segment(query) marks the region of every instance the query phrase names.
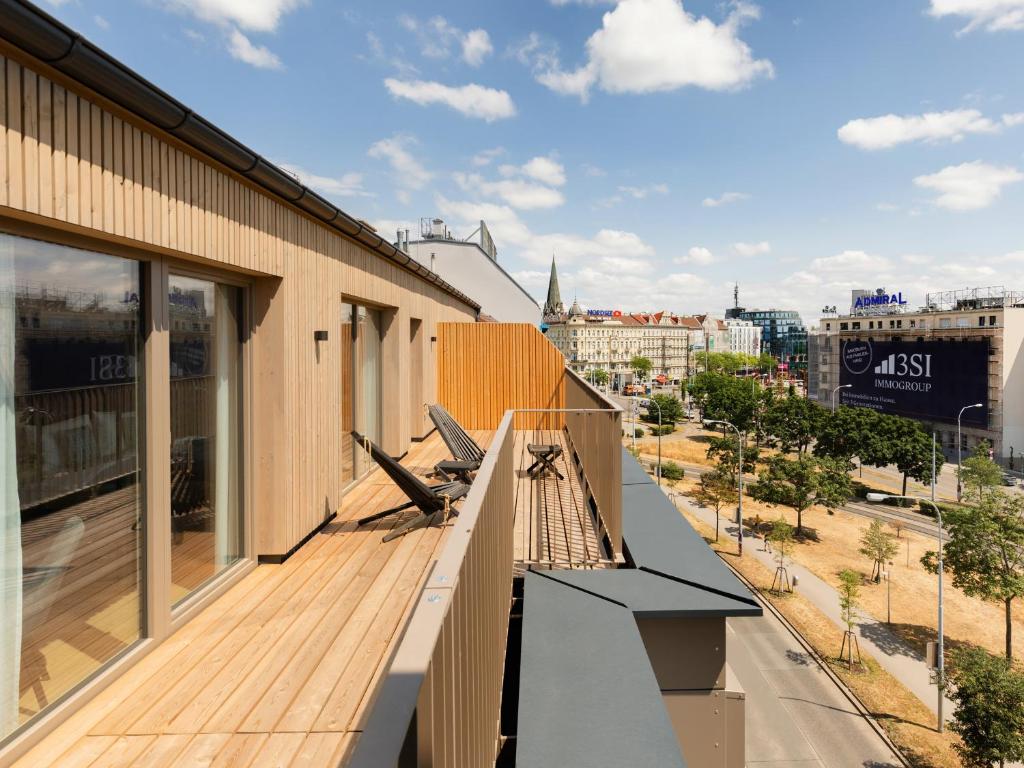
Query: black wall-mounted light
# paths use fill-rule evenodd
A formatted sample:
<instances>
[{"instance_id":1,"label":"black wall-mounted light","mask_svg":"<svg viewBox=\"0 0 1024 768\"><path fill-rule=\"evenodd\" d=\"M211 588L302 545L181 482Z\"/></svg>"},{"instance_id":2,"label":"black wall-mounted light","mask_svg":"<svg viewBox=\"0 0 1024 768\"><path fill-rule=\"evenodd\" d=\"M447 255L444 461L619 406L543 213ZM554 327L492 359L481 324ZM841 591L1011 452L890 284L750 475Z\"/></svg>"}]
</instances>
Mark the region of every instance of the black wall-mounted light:
<instances>
[{"instance_id":1,"label":"black wall-mounted light","mask_svg":"<svg viewBox=\"0 0 1024 768\"><path fill-rule=\"evenodd\" d=\"M317 342L324 341L328 341L328 330L314 330L314 340Z\"/></svg>"},{"instance_id":2,"label":"black wall-mounted light","mask_svg":"<svg viewBox=\"0 0 1024 768\"><path fill-rule=\"evenodd\" d=\"M430 339L431 342L435 342L437 341L437 337L435 336L431 336Z\"/></svg>"}]
</instances>

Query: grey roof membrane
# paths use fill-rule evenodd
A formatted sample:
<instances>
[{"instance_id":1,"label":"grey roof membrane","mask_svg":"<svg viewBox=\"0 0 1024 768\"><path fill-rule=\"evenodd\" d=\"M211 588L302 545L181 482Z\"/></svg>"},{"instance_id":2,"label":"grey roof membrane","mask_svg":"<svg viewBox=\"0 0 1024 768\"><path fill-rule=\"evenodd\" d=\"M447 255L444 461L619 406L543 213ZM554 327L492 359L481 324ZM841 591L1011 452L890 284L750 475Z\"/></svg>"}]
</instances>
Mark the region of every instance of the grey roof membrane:
<instances>
[{"instance_id":1,"label":"grey roof membrane","mask_svg":"<svg viewBox=\"0 0 1024 768\"><path fill-rule=\"evenodd\" d=\"M524 605L516 768L560 768L638 765L637 756L643 755L643 764L663 768L686 768L634 618L628 610L613 602L585 593L534 572L525 574Z\"/></svg>"},{"instance_id":2,"label":"grey roof membrane","mask_svg":"<svg viewBox=\"0 0 1024 768\"><path fill-rule=\"evenodd\" d=\"M660 488L648 477L646 483L639 482L623 486L623 536L626 547L637 568L690 584L721 595L729 601L724 606L734 604L734 599L753 605L757 604L749 591L719 558L671 503ZM629 471L632 476L639 465L631 455L623 453L623 477Z\"/></svg>"}]
</instances>

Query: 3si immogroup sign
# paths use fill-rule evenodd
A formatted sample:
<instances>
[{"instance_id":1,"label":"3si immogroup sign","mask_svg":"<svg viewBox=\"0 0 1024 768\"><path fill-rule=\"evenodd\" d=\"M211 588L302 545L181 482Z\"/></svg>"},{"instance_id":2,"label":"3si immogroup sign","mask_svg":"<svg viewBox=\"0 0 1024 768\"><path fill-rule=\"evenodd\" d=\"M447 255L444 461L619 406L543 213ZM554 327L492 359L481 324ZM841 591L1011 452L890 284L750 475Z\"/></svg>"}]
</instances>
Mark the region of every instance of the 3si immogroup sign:
<instances>
[{"instance_id":1,"label":"3si immogroup sign","mask_svg":"<svg viewBox=\"0 0 1024 768\"><path fill-rule=\"evenodd\" d=\"M911 342L894 342L853 340L843 343L840 384L853 386L841 391L840 402L845 405L867 407L887 413L928 421L955 422L958 413L965 404L984 403L985 408L966 410L961 423L987 427L988 377L988 341L952 342L929 341Z\"/></svg>"}]
</instances>

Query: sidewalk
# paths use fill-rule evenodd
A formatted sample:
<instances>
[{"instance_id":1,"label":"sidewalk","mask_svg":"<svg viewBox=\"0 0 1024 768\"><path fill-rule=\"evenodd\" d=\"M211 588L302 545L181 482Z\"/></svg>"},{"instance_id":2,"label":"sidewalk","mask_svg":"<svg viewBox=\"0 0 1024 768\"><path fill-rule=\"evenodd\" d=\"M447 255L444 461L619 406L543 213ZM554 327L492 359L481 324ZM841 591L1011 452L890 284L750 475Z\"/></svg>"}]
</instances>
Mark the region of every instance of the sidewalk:
<instances>
[{"instance_id":1,"label":"sidewalk","mask_svg":"<svg viewBox=\"0 0 1024 768\"><path fill-rule=\"evenodd\" d=\"M923 702L933 714L937 712L937 689L929 681L930 676L924 660L924 649L913 649L884 624L864 613L858 631L860 650L877 660L881 666ZM796 590L806 598L839 628L845 630L840 614L838 594L835 589L797 562L789 561L787 569L791 577L796 575L800 583ZM778 566L772 555L764 550L764 540L747 536L744 541L744 557L754 557L772 571ZM702 521L714 526L714 512L700 507L689 498L680 495L677 502ZM737 532L735 523L722 518L722 535L735 537ZM947 697L944 706L944 721L950 721L954 706Z\"/></svg>"}]
</instances>

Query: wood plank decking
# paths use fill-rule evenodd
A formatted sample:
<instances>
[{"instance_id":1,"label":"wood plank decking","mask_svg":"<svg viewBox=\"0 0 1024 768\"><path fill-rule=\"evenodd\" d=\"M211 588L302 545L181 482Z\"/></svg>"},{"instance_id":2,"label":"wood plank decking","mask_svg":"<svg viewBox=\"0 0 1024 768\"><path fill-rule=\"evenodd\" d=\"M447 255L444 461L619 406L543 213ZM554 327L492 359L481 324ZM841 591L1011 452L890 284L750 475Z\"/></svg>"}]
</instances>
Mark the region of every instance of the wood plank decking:
<instances>
[{"instance_id":1,"label":"wood plank decking","mask_svg":"<svg viewBox=\"0 0 1024 768\"><path fill-rule=\"evenodd\" d=\"M556 568L607 567L613 564L598 537L592 514L579 481L576 469L569 453L564 431L558 430L522 430L515 433L516 508L514 548L517 574L527 566ZM553 462L565 479L560 480L549 472L533 479L526 473L534 458L526 449L531 444L557 444L563 447L562 455Z\"/></svg>"},{"instance_id":2,"label":"wood plank decking","mask_svg":"<svg viewBox=\"0 0 1024 768\"><path fill-rule=\"evenodd\" d=\"M379 682L430 565L444 543L447 528L420 529L384 545L381 534L411 515L410 511L358 529L354 519L405 501L405 496L378 470L347 493L337 518L282 565L261 565L92 700L16 763L17 768L129 766L296 766L343 765L350 755ZM516 465L515 555L518 568L603 567L610 563L600 544L572 462L567 452L555 462L566 479L527 477L528 443L565 443L562 431L522 431L515 435ZM402 463L423 477L448 453L437 434L412 448ZM483 448L490 444L493 432L477 431L470 433Z\"/></svg>"},{"instance_id":3,"label":"wood plank decking","mask_svg":"<svg viewBox=\"0 0 1024 768\"><path fill-rule=\"evenodd\" d=\"M444 543L445 528L420 529L385 545L381 535L413 512L407 512L358 529L353 519L405 501L404 495L378 470L347 494L337 518L282 565L261 565L91 701L15 764L21 768L51 765L68 766L317 766L343 763L358 736L364 714L428 568ZM403 462L421 477L448 453L435 434L413 448ZM486 448L493 433L474 432L474 439Z\"/></svg>"}]
</instances>

